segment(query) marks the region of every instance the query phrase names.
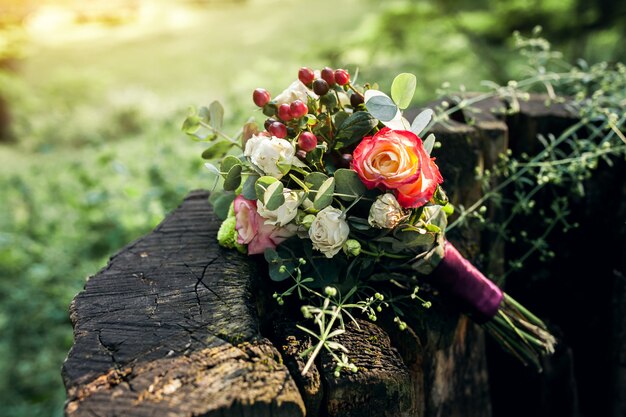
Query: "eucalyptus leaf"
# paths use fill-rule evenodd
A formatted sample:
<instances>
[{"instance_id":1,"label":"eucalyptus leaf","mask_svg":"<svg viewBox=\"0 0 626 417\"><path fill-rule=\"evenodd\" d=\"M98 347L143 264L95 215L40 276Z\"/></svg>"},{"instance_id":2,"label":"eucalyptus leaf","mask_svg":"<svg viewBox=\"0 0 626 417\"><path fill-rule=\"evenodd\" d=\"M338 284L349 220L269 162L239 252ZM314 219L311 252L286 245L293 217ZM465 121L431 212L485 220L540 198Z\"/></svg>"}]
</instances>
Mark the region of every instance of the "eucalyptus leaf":
<instances>
[{"instance_id":1,"label":"eucalyptus leaf","mask_svg":"<svg viewBox=\"0 0 626 417\"><path fill-rule=\"evenodd\" d=\"M325 180L319 188L317 193L314 199L314 209L320 210L326 207L332 203L333 195L335 187L335 180L333 176Z\"/></svg>"},{"instance_id":2,"label":"eucalyptus leaf","mask_svg":"<svg viewBox=\"0 0 626 417\"><path fill-rule=\"evenodd\" d=\"M408 73L401 73L393 80L391 88L391 97L400 109L406 109L410 104L415 92L417 83L415 75Z\"/></svg>"},{"instance_id":3,"label":"eucalyptus leaf","mask_svg":"<svg viewBox=\"0 0 626 417\"><path fill-rule=\"evenodd\" d=\"M279 208L285 202L285 198L283 192L284 188L282 182L276 181L269 185L264 193L263 203L268 210L275 210Z\"/></svg>"},{"instance_id":4,"label":"eucalyptus leaf","mask_svg":"<svg viewBox=\"0 0 626 417\"><path fill-rule=\"evenodd\" d=\"M251 174L247 178L243 185L242 190L242 194L245 198L249 200L253 200L257 198L255 186L256 182L260 177L259 175Z\"/></svg>"},{"instance_id":5,"label":"eucalyptus leaf","mask_svg":"<svg viewBox=\"0 0 626 417\"><path fill-rule=\"evenodd\" d=\"M414 133L419 136L421 132L425 129L430 122L434 113L432 109L426 109L419 113L414 120L411 126L410 130Z\"/></svg>"},{"instance_id":6,"label":"eucalyptus leaf","mask_svg":"<svg viewBox=\"0 0 626 417\"><path fill-rule=\"evenodd\" d=\"M190 107L188 115L185 119L182 125L181 130L185 133L190 135L193 134L199 130L201 126L200 123L201 119L200 118L193 107Z\"/></svg>"},{"instance_id":7,"label":"eucalyptus leaf","mask_svg":"<svg viewBox=\"0 0 626 417\"><path fill-rule=\"evenodd\" d=\"M383 94L379 95L374 95L364 102L367 109L372 116L383 122L388 122L394 119L398 112L398 108L391 98Z\"/></svg>"},{"instance_id":8,"label":"eucalyptus leaf","mask_svg":"<svg viewBox=\"0 0 626 417\"><path fill-rule=\"evenodd\" d=\"M209 112L210 116L211 124L214 129L221 129L223 124L224 110L221 104L217 101L213 101L209 106Z\"/></svg>"},{"instance_id":9,"label":"eucalyptus leaf","mask_svg":"<svg viewBox=\"0 0 626 417\"><path fill-rule=\"evenodd\" d=\"M212 173L219 176L220 175L220 171L214 164L208 163L204 163L205 167Z\"/></svg>"},{"instance_id":10,"label":"eucalyptus leaf","mask_svg":"<svg viewBox=\"0 0 626 417\"><path fill-rule=\"evenodd\" d=\"M233 191L237 189L241 183L241 174L243 167L242 165L234 165L228 172L225 178L223 185L224 190L229 191Z\"/></svg>"},{"instance_id":11,"label":"eucalyptus leaf","mask_svg":"<svg viewBox=\"0 0 626 417\"><path fill-rule=\"evenodd\" d=\"M207 124L210 124L211 118L210 110L205 106L203 106L198 109L198 116L201 120Z\"/></svg>"},{"instance_id":12,"label":"eucalyptus leaf","mask_svg":"<svg viewBox=\"0 0 626 417\"><path fill-rule=\"evenodd\" d=\"M264 201L265 193L269 186L274 183L278 181L276 178L269 176L260 176L256 181L255 186L256 198L259 200Z\"/></svg>"},{"instance_id":13,"label":"eucalyptus leaf","mask_svg":"<svg viewBox=\"0 0 626 417\"><path fill-rule=\"evenodd\" d=\"M431 133L425 140L423 144L424 144L424 148L427 154L430 155L434 146L435 142L435 136Z\"/></svg>"},{"instance_id":14,"label":"eucalyptus leaf","mask_svg":"<svg viewBox=\"0 0 626 417\"><path fill-rule=\"evenodd\" d=\"M227 141L217 141L212 144L208 148L204 150L202 154L202 158L208 160L215 159L220 157L227 153L232 147L232 143Z\"/></svg>"},{"instance_id":15,"label":"eucalyptus leaf","mask_svg":"<svg viewBox=\"0 0 626 417\"><path fill-rule=\"evenodd\" d=\"M220 165L220 169L222 176L226 177L231 169L233 167L237 165L242 165L242 163L237 157L230 155L225 157L222 161Z\"/></svg>"},{"instance_id":16,"label":"eucalyptus leaf","mask_svg":"<svg viewBox=\"0 0 626 417\"><path fill-rule=\"evenodd\" d=\"M312 172L306 176L304 180L305 184L308 184L310 189L317 190L321 187L321 186L328 178L328 176L320 172Z\"/></svg>"},{"instance_id":17,"label":"eucalyptus leaf","mask_svg":"<svg viewBox=\"0 0 626 417\"><path fill-rule=\"evenodd\" d=\"M227 218L230 207L235 197L235 193L231 192L215 192L211 194L209 201L212 205L215 213L219 219L223 220Z\"/></svg>"},{"instance_id":18,"label":"eucalyptus leaf","mask_svg":"<svg viewBox=\"0 0 626 417\"><path fill-rule=\"evenodd\" d=\"M346 195L338 197L346 201L351 201L363 195L368 190L360 179L358 175L354 170L342 168L334 172L335 184L335 193Z\"/></svg>"}]
</instances>

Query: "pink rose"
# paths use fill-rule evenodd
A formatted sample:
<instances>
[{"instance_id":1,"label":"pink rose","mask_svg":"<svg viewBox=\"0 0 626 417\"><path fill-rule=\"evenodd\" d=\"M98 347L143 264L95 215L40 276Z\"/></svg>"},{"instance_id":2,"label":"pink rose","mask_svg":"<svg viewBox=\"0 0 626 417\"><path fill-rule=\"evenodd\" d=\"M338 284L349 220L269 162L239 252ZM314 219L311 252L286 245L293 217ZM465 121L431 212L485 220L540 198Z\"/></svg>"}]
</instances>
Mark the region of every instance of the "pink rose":
<instances>
[{"instance_id":1,"label":"pink rose","mask_svg":"<svg viewBox=\"0 0 626 417\"><path fill-rule=\"evenodd\" d=\"M240 195L234 199L234 209L236 220L236 229L238 233L237 243L248 245L248 255L261 254L268 248L274 248L288 238L296 234L292 229L265 224L265 219L258 214L256 200L249 200Z\"/></svg>"}]
</instances>

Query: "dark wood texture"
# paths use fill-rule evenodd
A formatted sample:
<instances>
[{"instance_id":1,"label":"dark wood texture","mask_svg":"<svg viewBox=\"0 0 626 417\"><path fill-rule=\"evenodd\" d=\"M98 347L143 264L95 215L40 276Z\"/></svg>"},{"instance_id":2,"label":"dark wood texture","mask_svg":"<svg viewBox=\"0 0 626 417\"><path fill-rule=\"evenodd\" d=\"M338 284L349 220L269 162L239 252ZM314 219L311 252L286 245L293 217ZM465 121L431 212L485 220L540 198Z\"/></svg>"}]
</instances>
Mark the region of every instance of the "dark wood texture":
<instances>
[{"instance_id":1,"label":"dark wood texture","mask_svg":"<svg viewBox=\"0 0 626 417\"><path fill-rule=\"evenodd\" d=\"M113 257L107 267L89 280L84 291L77 296L71 305L71 317L74 324L75 343L63 367L63 375L68 394L66 416L172 416L221 415L244 416L304 416L304 406L298 390L278 352L268 340L261 337L254 293L257 276L254 264L248 258L233 251L222 250L215 242L219 222L211 213L205 192L194 192L152 233L132 244Z\"/></svg>"}]
</instances>

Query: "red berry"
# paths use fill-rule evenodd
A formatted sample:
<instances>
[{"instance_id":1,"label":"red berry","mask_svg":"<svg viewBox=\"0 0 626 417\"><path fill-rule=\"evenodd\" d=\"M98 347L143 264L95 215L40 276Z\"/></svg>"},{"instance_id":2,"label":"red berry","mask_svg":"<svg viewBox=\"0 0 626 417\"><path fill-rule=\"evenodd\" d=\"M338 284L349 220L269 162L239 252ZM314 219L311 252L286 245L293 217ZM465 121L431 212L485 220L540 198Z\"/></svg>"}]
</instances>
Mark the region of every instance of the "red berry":
<instances>
[{"instance_id":1,"label":"red berry","mask_svg":"<svg viewBox=\"0 0 626 417\"><path fill-rule=\"evenodd\" d=\"M334 78L336 82L336 83L342 86L348 84L350 80L350 76L347 70L343 69L337 69L334 73Z\"/></svg>"},{"instance_id":2,"label":"red berry","mask_svg":"<svg viewBox=\"0 0 626 417\"><path fill-rule=\"evenodd\" d=\"M315 76L313 70L307 67L301 67L298 73L298 77L301 82L306 85L307 85L311 84L314 80Z\"/></svg>"},{"instance_id":3,"label":"red berry","mask_svg":"<svg viewBox=\"0 0 626 417\"><path fill-rule=\"evenodd\" d=\"M283 123L277 122L273 122L269 127L268 132L273 136L280 138L285 138L287 135L287 128Z\"/></svg>"},{"instance_id":4,"label":"red berry","mask_svg":"<svg viewBox=\"0 0 626 417\"><path fill-rule=\"evenodd\" d=\"M321 78L327 82L330 87L334 86L336 81L335 79L334 72L330 67L325 67L321 72Z\"/></svg>"},{"instance_id":5,"label":"red berry","mask_svg":"<svg viewBox=\"0 0 626 417\"><path fill-rule=\"evenodd\" d=\"M254 90L253 95L253 100L255 104L259 107L263 107L264 106L269 102L271 97L269 93L266 89L258 88Z\"/></svg>"},{"instance_id":6,"label":"red berry","mask_svg":"<svg viewBox=\"0 0 626 417\"><path fill-rule=\"evenodd\" d=\"M362 95L355 93L353 93L350 97L350 102L353 108L354 106L355 108L364 103L364 98Z\"/></svg>"},{"instance_id":7,"label":"red berry","mask_svg":"<svg viewBox=\"0 0 626 417\"><path fill-rule=\"evenodd\" d=\"M313 91L318 95L322 96L329 92L329 85L325 80L321 79L318 79L313 82Z\"/></svg>"},{"instance_id":8,"label":"red berry","mask_svg":"<svg viewBox=\"0 0 626 417\"><path fill-rule=\"evenodd\" d=\"M264 123L264 128L267 130L271 124L278 121L272 118L268 118Z\"/></svg>"},{"instance_id":9,"label":"red berry","mask_svg":"<svg viewBox=\"0 0 626 417\"><path fill-rule=\"evenodd\" d=\"M310 152L316 148L318 141L317 137L311 132L306 131L301 133L298 139L298 147L306 152Z\"/></svg>"},{"instance_id":10,"label":"red berry","mask_svg":"<svg viewBox=\"0 0 626 417\"><path fill-rule=\"evenodd\" d=\"M286 122L287 121L291 120L292 118L290 111L290 105L285 103L286 104L281 104L278 108L278 109L277 113L280 119Z\"/></svg>"},{"instance_id":11,"label":"red berry","mask_svg":"<svg viewBox=\"0 0 626 417\"><path fill-rule=\"evenodd\" d=\"M296 100L290 104L290 113L292 117L296 119L300 118L308 113L308 108L306 104L300 100Z\"/></svg>"}]
</instances>

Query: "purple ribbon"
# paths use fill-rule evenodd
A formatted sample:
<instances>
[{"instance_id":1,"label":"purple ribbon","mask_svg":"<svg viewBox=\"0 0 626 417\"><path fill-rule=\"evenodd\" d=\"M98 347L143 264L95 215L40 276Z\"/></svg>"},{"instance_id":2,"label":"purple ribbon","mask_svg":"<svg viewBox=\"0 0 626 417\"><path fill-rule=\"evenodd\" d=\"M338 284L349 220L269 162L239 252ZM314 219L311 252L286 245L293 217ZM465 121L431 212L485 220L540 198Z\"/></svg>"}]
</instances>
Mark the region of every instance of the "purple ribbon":
<instances>
[{"instance_id":1,"label":"purple ribbon","mask_svg":"<svg viewBox=\"0 0 626 417\"><path fill-rule=\"evenodd\" d=\"M444 258L433 272L433 284L443 292L455 298L460 304L461 309L470 315L477 323L482 324L488 321L496 315L503 297L503 293L493 282L488 279L466 259L456 249L450 242L446 241Z\"/></svg>"}]
</instances>

